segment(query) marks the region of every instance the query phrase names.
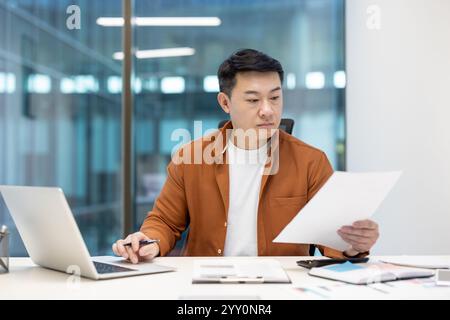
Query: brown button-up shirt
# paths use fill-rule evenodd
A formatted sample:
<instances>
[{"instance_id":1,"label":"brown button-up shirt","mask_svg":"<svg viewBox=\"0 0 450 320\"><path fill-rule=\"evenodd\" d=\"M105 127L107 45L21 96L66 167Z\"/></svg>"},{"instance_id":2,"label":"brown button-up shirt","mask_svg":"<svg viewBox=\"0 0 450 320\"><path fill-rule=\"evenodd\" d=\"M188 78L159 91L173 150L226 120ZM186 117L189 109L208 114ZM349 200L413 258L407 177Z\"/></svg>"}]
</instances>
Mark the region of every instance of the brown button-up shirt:
<instances>
[{"instance_id":1,"label":"brown button-up shirt","mask_svg":"<svg viewBox=\"0 0 450 320\"><path fill-rule=\"evenodd\" d=\"M148 214L141 228L141 232L154 239L160 239L160 256L167 255L173 248L184 230L189 226L190 229L183 254L189 256L222 256L227 230L227 216L229 205L229 175L226 149L232 125L229 121L223 128L210 135L190 143L180 149L173 158L167 168L168 177L156 201L152 211ZM262 177L257 217L257 232L258 256L308 256L310 244L295 244L273 243L274 239L316 193L334 172L325 154L321 151L280 130L271 140L269 149L270 153L265 172ZM332 257L343 257L342 252L324 247L318 246L324 255ZM211 155L213 162L204 160L201 153ZM180 160L189 158L195 163L187 163Z\"/></svg>"}]
</instances>

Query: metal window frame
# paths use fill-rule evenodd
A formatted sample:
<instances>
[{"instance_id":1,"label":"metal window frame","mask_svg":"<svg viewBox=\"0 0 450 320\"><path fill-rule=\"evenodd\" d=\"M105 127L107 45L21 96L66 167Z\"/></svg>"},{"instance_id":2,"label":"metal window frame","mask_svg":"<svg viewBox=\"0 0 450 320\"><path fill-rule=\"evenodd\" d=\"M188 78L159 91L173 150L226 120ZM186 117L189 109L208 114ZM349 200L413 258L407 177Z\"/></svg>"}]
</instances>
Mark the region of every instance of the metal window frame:
<instances>
[{"instance_id":1,"label":"metal window frame","mask_svg":"<svg viewBox=\"0 0 450 320\"><path fill-rule=\"evenodd\" d=\"M133 199L135 187L134 178L134 155L133 116L134 112L133 103L132 81L133 69L133 37L132 20L133 0L122 0L122 13L124 20L124 25L122 31L122 46L124 54L122 69L122 129L121 133L122 145L122 190L121 194L122 200L123 237L133 232L134 226L134 199Z\"/></svg>"}]
</instances>

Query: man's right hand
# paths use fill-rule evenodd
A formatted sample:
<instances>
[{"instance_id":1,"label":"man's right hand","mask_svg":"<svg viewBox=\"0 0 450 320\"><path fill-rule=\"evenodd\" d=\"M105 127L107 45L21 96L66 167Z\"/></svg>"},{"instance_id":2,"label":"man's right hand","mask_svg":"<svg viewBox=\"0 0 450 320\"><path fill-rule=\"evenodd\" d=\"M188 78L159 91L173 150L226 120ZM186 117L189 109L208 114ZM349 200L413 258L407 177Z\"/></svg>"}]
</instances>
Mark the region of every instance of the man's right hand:
<instances>
[{"instance_id":1,"label":"man's right hand","mask_svg":"<svg viewBox=\"0 0 450 320\"><path fill-rule=\"evenodd\" d=\"M140 247L139 241L149 239L146 235L141 232L137 232L130 235L123 240L119 240L113 244L112 249L115 255L120 256L130 261L134 264L136 264L140 261L147 261L152 259L159 254L159 243L154 243ZM123 246L127 243L131 243L131 246Z\"/></svg>"}]
</instances>

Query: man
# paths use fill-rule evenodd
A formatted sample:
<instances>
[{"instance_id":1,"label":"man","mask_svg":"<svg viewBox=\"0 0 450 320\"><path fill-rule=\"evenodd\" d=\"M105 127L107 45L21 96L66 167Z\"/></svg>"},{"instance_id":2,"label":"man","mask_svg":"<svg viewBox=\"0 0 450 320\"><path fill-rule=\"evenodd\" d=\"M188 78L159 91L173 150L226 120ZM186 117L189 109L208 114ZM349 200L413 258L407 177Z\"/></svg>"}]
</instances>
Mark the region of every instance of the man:
<instances>
[{"instance_id":1,"label":"man","mask_svg":"<svg viewBox=\"0 0 450 320\"><path fill-rule=\"evenodd\" d=\"M188 225L190 229L184 251L185 256L248 256L267 255L276 256L289 255L294 256L309 255L310 245L274 243L272 241L316 193L332 174L333 170L325 154L277 128L280 124L283 106L282 82L284 73L281 64L276 60L256 50L244 49L235 53L222 63L218 72L220 91L217 98L222 109L230 115L231 120L219 131L182 147L168 166L168 177L152 211L148 215L139 232L129 235L126 239L117 241L113 246L114 253L135 263L169 253ZM373 220L356 221L352 226L343 226L337 232L350 246L343 252L321 246L317 246L324 255L332 257L350 257L366 255L378 238L378 226ZM161 242L140 247L138 241L151 238ZM188 161L200 150L202 161ZM130 241L132 246L123 246Z\"/></svg>"}]
</instances>

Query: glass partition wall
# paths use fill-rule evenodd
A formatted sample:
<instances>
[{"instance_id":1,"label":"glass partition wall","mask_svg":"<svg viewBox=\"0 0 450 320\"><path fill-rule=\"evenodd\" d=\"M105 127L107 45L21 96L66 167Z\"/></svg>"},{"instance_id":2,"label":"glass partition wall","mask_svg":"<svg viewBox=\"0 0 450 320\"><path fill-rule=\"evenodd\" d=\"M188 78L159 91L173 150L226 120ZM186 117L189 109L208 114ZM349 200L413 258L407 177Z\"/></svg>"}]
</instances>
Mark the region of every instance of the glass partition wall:
<instances>
[{"instance_id":1,"label":"glass partition wall","mask_svg":"<svg viewBox=\"0 0 450 320\"><path fill-rule=\"evenodd\" d=\"M153 204L166 178L166 168L172 152L181 141L171 138L175 129L186 129L194 140L210 129L216 129L219 122L228 118L217 103L218 82L216 75L219 64L233 52L241 48L254 48L277 58L285 68L284 91L284 117L295 119L293 135L325 151L336 170L345 170L345 113L344 0L108 0L49 1L45 0L0 0L0 184L47 186L56 186L63 189L92 255L111 254L111 243L128 231L136 231ZM7 224L12 231L11 256L27 255L0 196L0 224ZM123 33L125 6L132 10L132 33ZM124 73L123 62L125 49L132 51L132 69ZM132 100L124 99L123 78L132 81ZM132 165L123 162L122 150L131 150ZM132 200L128 206L123 204L124 194L132 190ZM125 191L123 177L128 177L133 187ZM132 117L125 119L127 126L123 127L124 113L132 110ZM179 254L180 242L173 254ZM130 221L129 227L124 227L124 221ZM123 41L124 34L129 41Z\"/></svg>"}]
</instances>

